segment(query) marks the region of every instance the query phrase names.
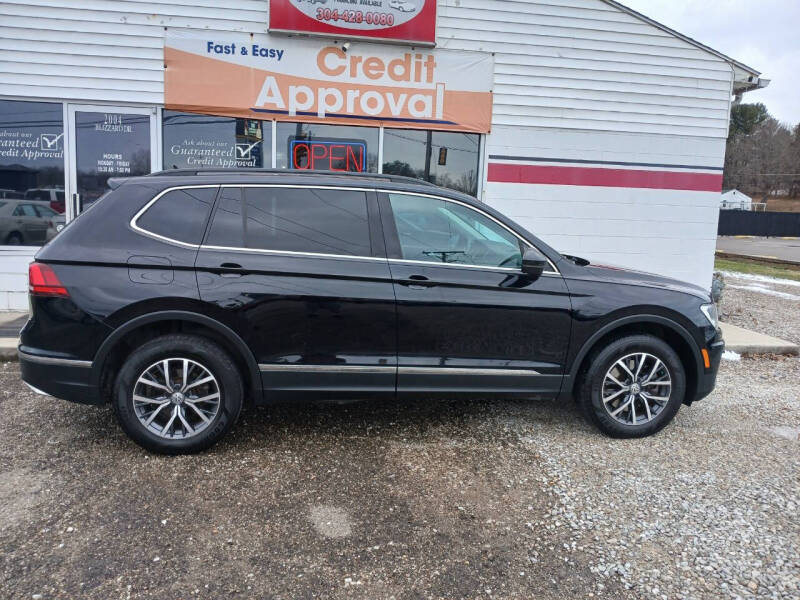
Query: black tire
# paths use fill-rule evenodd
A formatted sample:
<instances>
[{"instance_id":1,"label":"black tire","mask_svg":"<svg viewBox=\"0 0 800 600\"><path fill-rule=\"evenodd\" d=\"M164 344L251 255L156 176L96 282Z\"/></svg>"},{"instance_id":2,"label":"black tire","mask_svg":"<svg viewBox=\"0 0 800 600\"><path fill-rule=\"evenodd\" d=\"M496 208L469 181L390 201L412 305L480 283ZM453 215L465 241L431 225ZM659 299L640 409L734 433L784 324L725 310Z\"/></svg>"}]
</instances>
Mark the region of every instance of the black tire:
<instances>
[{"instance_id":1,"label":"black tire","mask_svg":"<svg viewBox=\"0 0 800 600\"><path fill-rule=\"evenodd\" d=\"M153 339L135 350L127 357L117 376L114 388L112 403L115 414L123 430L139 445L153 452L170 455L195 453L209 448L228 432L238 420L243 404L243 388L241 374L228 354L215 343L203 337L180 334L172 334ZM219 389L219 403L214 416L195 434L181 439L162 437L154 433L143 424L137 415L133 397L134 389L140 376L152 365L165 359L189 359L208 371L215 379ZM170 404L165 407L169 411L175 408Z\"/></svg>"},{"instance_id":2,"label":"black tire","mask_svg":"<svg viewBox=\"0 0 800 600\"><path fill-rule=\"evenodd\" d=\"M686 389L686 379L684 367L676 352L664 341L654 336L641 334L624 337L613 341L593 354L579 389L578 401L587 419L607 435L617 438L629 438L644 437L656 433L669 423L677 413L683 401ZM639 423L638 420L644 420L644 399L640 397L634 401L633 418L630 409L621 413L619 418L637 419L637 424L621 422L610 414L629 397L626 393L621 394L625 400L615 400L617 407L603 402L603 388L606 375L618 360L636 353L646 353L660 360L666 368L671 382L671 386L668 400L661 406L649 401L647 409L656 405L659 411L656 415L653 408L651 420ZM636 405L640 411L636 414ZM607 393L607 398L613 394ZM648 365L655 365L654 361Z\"/></svg>"},{"instance_id":3,"label":"black tire","mask_svg":"<svg viewBox=\"0 0 800 600\"><path fill-rule=\"evenodd\" d=\"M16 231L8 234L5 243L7 245L22 245L24 240L21 233Z\"/></svg>"}]
</instances>

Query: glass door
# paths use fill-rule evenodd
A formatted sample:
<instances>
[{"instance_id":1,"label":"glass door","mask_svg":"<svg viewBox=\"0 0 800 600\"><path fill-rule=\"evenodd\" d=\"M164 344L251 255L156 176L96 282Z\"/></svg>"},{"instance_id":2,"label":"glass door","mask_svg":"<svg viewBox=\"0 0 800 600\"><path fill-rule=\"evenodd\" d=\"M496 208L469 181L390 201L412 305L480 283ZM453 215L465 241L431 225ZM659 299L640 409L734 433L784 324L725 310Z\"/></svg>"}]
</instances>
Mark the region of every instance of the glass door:
<instances>
[{"instance_id":1,"label":"glass door","mask_svg":"<svg viewBox=\"0 0 800 600\"><path fill-rule=\"evenodd\" d=\"M108 179L112 177L123 177L148 174L160 166L157 121L157 109L151 108L80 105L68 105L69 150L67 172L67 183L70 202L67 207L67 218L71 219L79 214L106 192Z\"/></svg>"}]
</instances>

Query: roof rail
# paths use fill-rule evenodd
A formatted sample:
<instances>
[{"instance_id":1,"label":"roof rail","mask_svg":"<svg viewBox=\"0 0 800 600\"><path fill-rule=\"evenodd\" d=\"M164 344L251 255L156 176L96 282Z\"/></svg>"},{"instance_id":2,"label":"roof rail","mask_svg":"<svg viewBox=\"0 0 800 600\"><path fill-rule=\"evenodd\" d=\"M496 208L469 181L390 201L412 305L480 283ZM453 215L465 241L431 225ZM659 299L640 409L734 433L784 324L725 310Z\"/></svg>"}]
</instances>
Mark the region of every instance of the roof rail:
<instances>
[{"instance_id":1,"label":"roof rail","mask_svg":"<svg viewBox=\"0 0 800 600\"><path fill-rule=\"evenodd\" d=\"M319 175L348 178L378 179L387 181L412 183L434 187L440 187L435 184L421 179L400 175L342 171L318 170L307 170L260 168L197 169L187 169L183 168L166 170L150 173L148 177L171 176L188 176L211 175L239 174L256 175L264 174L283 175L306 175L310 176Z\"/></svg>"}]
</instances>

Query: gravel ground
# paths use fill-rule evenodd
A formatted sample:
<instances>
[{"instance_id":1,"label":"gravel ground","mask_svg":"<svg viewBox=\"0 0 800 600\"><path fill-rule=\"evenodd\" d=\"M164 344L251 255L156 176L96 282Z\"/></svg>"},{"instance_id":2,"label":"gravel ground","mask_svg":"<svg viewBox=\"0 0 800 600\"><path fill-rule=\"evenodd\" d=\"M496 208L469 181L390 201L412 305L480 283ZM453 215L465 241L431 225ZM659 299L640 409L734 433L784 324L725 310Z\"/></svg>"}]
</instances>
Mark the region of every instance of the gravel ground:
<instances>
[{"instance_id":1,"label":"gravel ground","mask_svg":"<svg viewBox=\"0 0 800 600\"><path fill-rule=\"evenodd\" d=\"M731 272L723 272L726 284L721 303L721 320L800 344L800 282L755 275Z\"/></svg>"},{"instance_id":2,"label":"gravel ground","mask_svg":"<svg viewBox=\"0 0 800 600\"><path fill-rule=\"evenodd\" d=\"M800 358L762 358L723 363L717 390L705 400L680 411L674 422L658 435L642 440L610 440L585 424L572 403L487 401L420 402L284 407L249 412L230 437L203 455L170 458L146 454L119 431L110 412L34 395L21 385L16 363L0 363L0 599L10 598L371 598L621 598L800 598ZM728 290L726 302L740 302L741 291Z\"/></svg>"}]
</instances>

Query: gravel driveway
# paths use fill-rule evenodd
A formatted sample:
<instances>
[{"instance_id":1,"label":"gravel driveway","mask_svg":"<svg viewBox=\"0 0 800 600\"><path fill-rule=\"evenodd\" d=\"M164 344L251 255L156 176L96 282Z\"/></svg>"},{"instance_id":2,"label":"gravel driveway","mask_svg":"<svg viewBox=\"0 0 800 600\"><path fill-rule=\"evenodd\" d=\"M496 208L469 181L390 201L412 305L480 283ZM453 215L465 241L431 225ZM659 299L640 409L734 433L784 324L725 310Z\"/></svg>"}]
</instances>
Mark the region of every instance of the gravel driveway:
<instances>
[{"instance_id":1,"label":"gravel driveway","mask_svg":"<svg viewBox=\"0 0 800 600\"><path fill-rule=\"evenodd\" d=\"M800 281L773 278L759 275L731 272L723 272L725 280L725 287L720 307L722 320L733 324L800 344Z\"/></svg>"},{"instance_id":2,"label":"gravel driveway","mask_svg":"<svg viewBox=\"0 0 800 600\"><path fill-rule=\"evenodd\" d=\"M32 394L20 383L16 363L0 363L0 598L366 598L747 598L799 598L800 586L800 358L762 358L723 363L719 387L711 397L679 413L674 423L652 439L622 441L607 439L583 422L573 404L492 401L414 402L398 407L388 403L291 407L251 411L228 439L204 455L168 458L145 454L119 431L109 410L73 405Z\"/></svg>"}]
</instances>

